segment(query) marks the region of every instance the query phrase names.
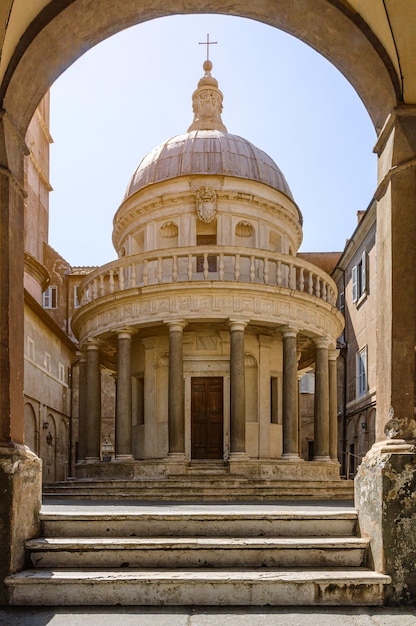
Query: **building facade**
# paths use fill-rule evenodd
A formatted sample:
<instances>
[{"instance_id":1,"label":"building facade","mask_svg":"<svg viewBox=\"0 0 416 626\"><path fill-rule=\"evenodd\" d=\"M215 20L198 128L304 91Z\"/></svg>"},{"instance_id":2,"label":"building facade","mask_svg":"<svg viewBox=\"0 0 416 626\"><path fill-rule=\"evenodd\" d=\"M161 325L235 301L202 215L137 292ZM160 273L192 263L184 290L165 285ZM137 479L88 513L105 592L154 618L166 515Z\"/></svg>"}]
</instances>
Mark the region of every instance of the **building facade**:
<instances>
[{"instance_id":1,"label":"building facade","mask_svg":"<svg viewBox=\"0 0 416 626\"><path fill-rule=\"evenodd\" d=\"M376 399L376 358L377 274L376 235L376 208L374 200L365 212L358 212L358 226L347 243L343 253L332 275L337 284L339 296L339 308L345 319L345 328L339 340L340 356L338 364L339 387L340 443L341 460L344 474L351 477L355 475L358 466L375 441Z\"/></svg>"}]
</instances>

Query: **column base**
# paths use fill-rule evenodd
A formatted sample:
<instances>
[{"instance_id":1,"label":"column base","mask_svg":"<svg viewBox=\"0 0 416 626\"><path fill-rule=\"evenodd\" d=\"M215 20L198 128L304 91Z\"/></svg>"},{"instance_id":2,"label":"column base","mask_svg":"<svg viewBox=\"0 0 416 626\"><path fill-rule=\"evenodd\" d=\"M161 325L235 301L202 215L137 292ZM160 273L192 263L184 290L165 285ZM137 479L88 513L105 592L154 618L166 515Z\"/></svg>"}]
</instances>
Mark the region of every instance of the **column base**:
<instances>
[{"instance_id":1,"label":"column base","mask_svg":"<svg viewBox=\"0 0 416 626\"><path fill-rule=\"evenodd\" d=\"M314 456L313 461L322 462L331 462L331 460L330 456Z\"/></svg>"},{"instance_id":2,"label":"column base","mask_svg":"<svg viewBox=\"0 0 416 626\"><path fill-rule=\"evenodd\" d=\"M135 460L132 454L116 454L114 461L115 462L131 462Z\"/></svg>"},{"instance_id":3,"label":"column base","mask_svg":"<svg viewBox=\"0 0 416 626\"><path fill-rule=\"evenodd\" d=\"M358 511L359 524L362 534L370 538L371 557L376 571L389 575L393 581L386 588L386 603L392 605L413 605L416 601L416 573L414 556L416 552L416 501L414 497L416 490L416 451L413 445L403 440L393 439L374 444L359 466L355 480L355 505Z\"/></svg>"},{"instance_id":4,"label":"column base","mask_svg":"<svg viewBox=\"0 0 416 626\"><path fill-rule=\"evenodd\" d=\"M287 453L283 453L280 459L278 460L289 462L304 462L304 459L302 458L297 454Z\"/></svg>"},{"instance_id":5,"label":"column base","mask_svg":"<svg viewBox=\"0 0 416 626\"><path fill-rule=\"evenodd\" d=\"M249 458L246 452L231 452L229 458L230 461L241 461L248 460Z\"/></svg>"}]
</instances>

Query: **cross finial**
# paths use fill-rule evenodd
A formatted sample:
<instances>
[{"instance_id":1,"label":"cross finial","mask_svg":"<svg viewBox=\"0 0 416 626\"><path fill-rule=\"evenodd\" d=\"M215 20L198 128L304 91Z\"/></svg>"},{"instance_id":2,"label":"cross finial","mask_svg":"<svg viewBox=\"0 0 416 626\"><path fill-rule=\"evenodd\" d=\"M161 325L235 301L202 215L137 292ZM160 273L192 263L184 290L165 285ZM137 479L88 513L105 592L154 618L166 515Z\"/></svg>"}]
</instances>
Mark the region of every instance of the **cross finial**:
<instances>
[{"instance_id":1,"label":"cross finial","mask_svg":"<svg viewBox=\"0 0 416 626\"><path fill-rule=\"evenodd\" d=\"M204 42L199 42L199 45L206 45L207 47L207 60L209 60L209 46L211 45L218 44L218 42L214 42L210 41L209 36L209 32L207 35L207 40Z\"/></svg>"}]
</instances>

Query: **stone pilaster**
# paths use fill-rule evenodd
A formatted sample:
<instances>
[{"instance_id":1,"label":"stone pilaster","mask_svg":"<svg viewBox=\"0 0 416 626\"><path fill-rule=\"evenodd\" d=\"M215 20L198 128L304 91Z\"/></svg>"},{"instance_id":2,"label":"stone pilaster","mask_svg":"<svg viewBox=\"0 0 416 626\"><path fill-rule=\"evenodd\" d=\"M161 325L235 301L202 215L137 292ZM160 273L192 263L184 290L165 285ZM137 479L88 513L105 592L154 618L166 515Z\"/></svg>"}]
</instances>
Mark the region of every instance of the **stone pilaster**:
<instances>
[{"instance_id":1,"label":"stone pilaster","mask_svg":"<svg viewBox=\"0 0 416 626\"><path fill-rule=\"evenodd\" d=\"M355 480L355 498L361 532L370 539L370 546L375 569L390 576L393 582L386 588L386 602L393 604L414 604L416 600L416 573L415 566L416 540L414 530L416 523L416 456L415 452L416 426L415 414L416 398L416 358L415 354L416 336L415 314L416 306L416 282L414 278L416 253L416 106L392 110L377 143L379 185L375 195L377 202L377 394L376 443L367 454L359 468Z\"/></svg>"},{"instance_id":2,"label":"stone pilaster","mask_svg":"<svg viewBox=\"0 0 416 626\"><path fill-rule=\"evenodd\" d=\"M24 370L23 344L24 332L24 301L23 278L24 248L23 163L24 155L28 153L24 140L12 123L6 112L2 111L0 117L0 337L0 524L1 531L0 552L0 605L7 604L7 591L3 583L6 576L23 568L25 564L25 541L38 535L40 530L39 515L41 504L41 461L24 444L23 376Z\"/></svg>"},{"instance_id":3,"label":"stone pilaster","mask_svg":"<svg viewBox=\"0 0 416 626\"><path fill-rule=\"evenodd\" d=\"M329 362L329 455L332 460L338 460L338 419L337 412L338 408L337 397L337 361L339 354L339 350L331 349L328 354Z\"/></svg>"},{"instance_id":4,"label":"stone pilaster","mask_svg":"<svg viewBox=\"0 0 416 626\"><path fill-rule=\"evenodd\" d=\"M271 400L270 387L271 383L270 366L270 351L272 343L272 337L265 335L258 336L259 348L259 439L259 454L260 458L270 458L270 432L271 410Z\"/></svg>"},{"instance_id":5,"label":"stone pilaster","mask_svg":"<svg viewBox=\"0 0 416 626\"><path fill-rule=\"evenodd\" d=\"M168 397L168 417L169 439L169 455L179 456L185 458L185 447L184 432L185 428L184 411L184 386L183 363L183 332L186 322L182 320L168 321L167 324L169 331L169 362Z\"/></svg>"},{"instance_id":6,"label":"stone pilaster","mask_svg":"<svg viewBox=\"0 0 416 626\"><path fill-rule=\"evenodd\" d=\"M314 418L314 461L330 461L329 448L329 375L328 352L328 340L323 337L315 340L315 395Z\"/></svg>"},{"instance_id":7,"label":"stone pilaster","mask_svg":"<svg viewBox=\"0 0 416 626\"><path fill-rule=\"evenodd\" d=\"M132 449L132 384L131 353L132 331L129 329L124 329L118 333L117 340L117 370L116 403L115 438L115 443L116 461L120 461L133 460Z\"/></svg>"},{"instance_id":8,"label":"stone pilaster","mask_svg":"<svg viewBox=\"0 0 416 626\"><path fill-rule=\"evenodd\" d=\"M87 413L88 417L87 426L87 439L86 462L92 462L100 461L101 456L101 383L100 360L100 351L98 342L94 340L89 340L86 347L87 355Z\"/></svg>"},{"instance_id":9,"label":"stone pilaster","mask_svg":"<svg viewBox=\"0 0 416 626\"><path fill-rule=\"evenodd\" d=\"M245 434L246 430L245 413L245 364L244 341L244 331L248 321L246 320L230 320L229 324L230 332L230 448L231 458L241 455L246 455L246 449Z\"/></svg>"},{"instance_id":10,"label":"stone pilaster","mask_svg":"<svg viewBox=\"0 0 416 626\"><path fill-rule=\"evenodd\" d=\"M283 340L283 450L282 459L299 461L299 421L298 404L297 349L297 330L288 328L283 330L282 334Z\"/></svg>"}]
</instances>

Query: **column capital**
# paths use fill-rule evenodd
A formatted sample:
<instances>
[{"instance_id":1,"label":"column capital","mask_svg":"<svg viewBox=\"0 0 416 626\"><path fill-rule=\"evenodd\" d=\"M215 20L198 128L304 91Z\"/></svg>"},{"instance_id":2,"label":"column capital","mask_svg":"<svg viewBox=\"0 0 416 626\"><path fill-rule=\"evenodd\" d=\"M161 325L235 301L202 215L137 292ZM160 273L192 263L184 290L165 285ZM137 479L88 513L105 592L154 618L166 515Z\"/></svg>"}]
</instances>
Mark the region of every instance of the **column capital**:
<instances>
[{"instance_id":1,"label":"column capital","mask_svg":"<svg viewBox=\"0 0 416 626\"><path fill-rule=\"evenodd\" d=\"M229 320L229 324L230 332L239 331L244 331L249 322L249 320L245 319L234 319L230 318Z\"/></svg>"},{"instance_id":2,"label":"column capital","mask_svg":"<svg viewBox=\"0 0 416 626\"><path fill-rule=\"evenodd\" d=\"M337 361L338 357L340 353L340 350L338 349L331 348L328 352L328 359L332 361Z\"/></svg>"},{"instance_id":3,"label":"column capital","mask_svg":"<svg viewBox=\"0 0 416 626\"><path fill-rule=\"evenodd\" d=\"M313 339L316 348L328 349L330 345L330 341L328 337L323 336L321 337L317 337Z\"/></svg>"},{"instance_id":4,"label":"column capital","mask_svg":"<svg viewBox=\"0 0 416 626\"><path fill-rule=\"evenodd\" d=\"M132 328L130 327L126 327L117 331L117 338L120 339L130 339L136 331Z\"/></svg>"},{"instance_id":5,"label":"column capital","mask_svg":"<svg viewBox=\"0 0 416 626\"><path fill-rule=\"evenodd\" d=\"M87 341L84 345L87 351L94 351L94 350L98 351L100 348L100 344L99 340L94 338L91 338L87 340Z\"/></svg>"},{"instance_id":6,"label":"column capital","mask_svg":"<svg viewBox=\"0 0 416 626\"><path fill-rule=\"evenodd\" d=\"M284 326L280 329L281 331L282 337L297 337L299 330L298 328L291 326Z\"/></svg>"},{"instance_id":7,"label":"column capital","mask_svg":"<svg viewBox=\"0 0 416 626\"><path fill-rule=\"evenodd\" d=\"M76 352L76 356L78 357L79 362L86 363L87 359L87 357L85 349L83 349Z\"/></svg>"},{"instance_id":8,"label":"column capital","mask_svg":"<svg viewBox=\"0 0 416 626\"><path fill-rule=\"evenodd\" d=\"M164 323L168 326L169 332L182 332L183 330L186 326L188 322L185 320L180 319L178 320L164 320Z\"/></svg>"}]
</instances>

